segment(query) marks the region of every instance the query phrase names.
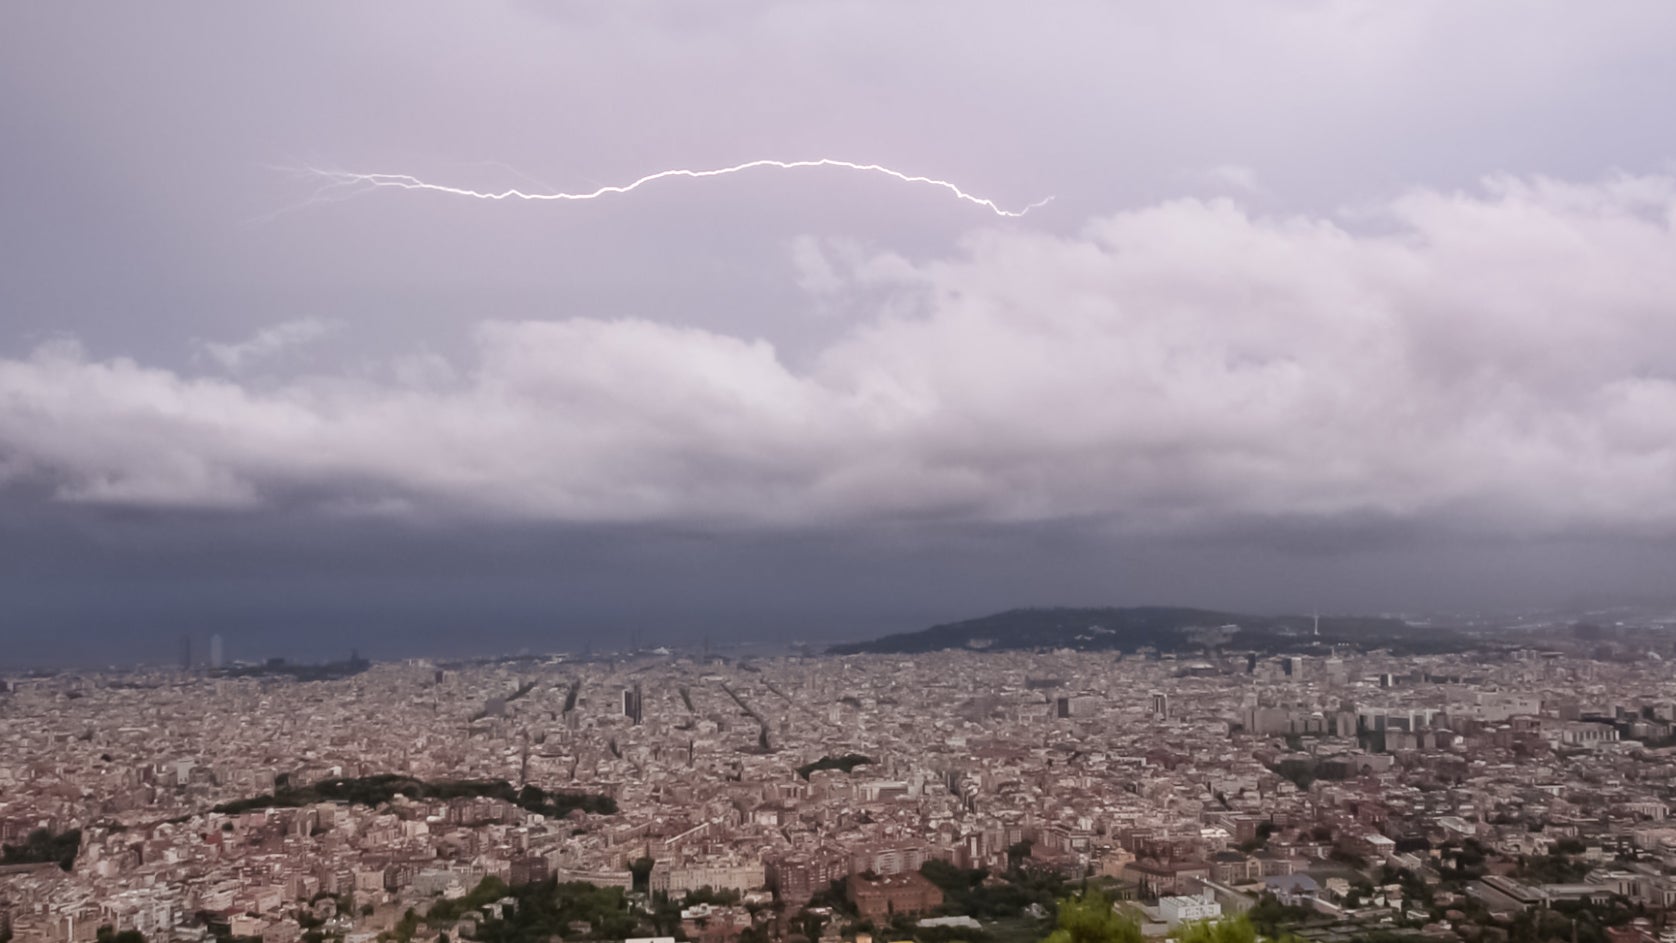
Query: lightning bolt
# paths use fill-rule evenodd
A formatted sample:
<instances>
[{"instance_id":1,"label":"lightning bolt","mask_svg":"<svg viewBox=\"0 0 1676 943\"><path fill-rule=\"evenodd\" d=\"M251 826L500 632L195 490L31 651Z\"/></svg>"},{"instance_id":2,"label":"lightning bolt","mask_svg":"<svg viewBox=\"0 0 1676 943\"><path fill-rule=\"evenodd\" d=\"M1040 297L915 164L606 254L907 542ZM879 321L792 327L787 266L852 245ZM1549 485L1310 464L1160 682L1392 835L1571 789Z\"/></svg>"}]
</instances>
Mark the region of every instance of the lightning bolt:
<instances>
[{"instance_id":1,"label":"lightning bolt","mask_svg":"<svg viewBox=\"0 0 1676 943\"><path fill-rule=\"evenodd\" d=\"M927 185L944 189L962 201L986 208L1000 217L1017 218L1052 201L1051 196L1017 210L1004 209L991 200L967 192L952 182L931 177L912 175L880 165L823 158L797 161L755 160L716 169L671 169L649 174L626 184L602 186L587 192L534 192L513 188L496 191L486 191L431 183L409 174L365 173L307 168L303 172L322 182L322 188L307 202L312 203L344 198L376 188L393 188L434 192L482 200L585 201L629 193L651 183L670 178L709 178L765 168L788 170L829 167L883 175L905 183Z\"/></svg>"}]
</instances>

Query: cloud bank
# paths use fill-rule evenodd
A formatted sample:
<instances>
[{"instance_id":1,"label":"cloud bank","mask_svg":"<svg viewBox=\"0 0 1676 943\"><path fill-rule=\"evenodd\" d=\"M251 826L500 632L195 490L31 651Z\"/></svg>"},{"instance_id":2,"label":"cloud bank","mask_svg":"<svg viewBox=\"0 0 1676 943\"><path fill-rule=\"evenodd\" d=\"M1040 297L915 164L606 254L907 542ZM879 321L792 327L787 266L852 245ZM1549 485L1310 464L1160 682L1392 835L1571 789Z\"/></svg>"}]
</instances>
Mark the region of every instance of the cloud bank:
<instances>
[{"instance_id":1,"label":"cloud bank","mask_svg":"<svg viewBox=\"0 0 1676 943\"><path fill-rule=\"evenodd\" d=\"M1676 177L1623 176L1584 185L1539 178L1492 178L1471 193L1418 190L1333 217L1255 215L1234 201L1183 199L1092 220L1068 237L1008 224L970 234L952 256L921 263L797 245L799 270L825 300L851 292L870 304L812 357L793 363L765 341L644 319L483 320L468 355L445 361L392 352L385 363L353 373L245 379L170 370L57 342L0 361L0 475L13 482L48 483L59 500L119 505L235 509L274 505L421 515L774 528L910 519L1005 522L1092 518L1129 532L1212 532L1254 520L1439 522L1503 535L1676 532ZM226 349L228 368L314 335L291 325Z\"/></svg>"}]
</instances>

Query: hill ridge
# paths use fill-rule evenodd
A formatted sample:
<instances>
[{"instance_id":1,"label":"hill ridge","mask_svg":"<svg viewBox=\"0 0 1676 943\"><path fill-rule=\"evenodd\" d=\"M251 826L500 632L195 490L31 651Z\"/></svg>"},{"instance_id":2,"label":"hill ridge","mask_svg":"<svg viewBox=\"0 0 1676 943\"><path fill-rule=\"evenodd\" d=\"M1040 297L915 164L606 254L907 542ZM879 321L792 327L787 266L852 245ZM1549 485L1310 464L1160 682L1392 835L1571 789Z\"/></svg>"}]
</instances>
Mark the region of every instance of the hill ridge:
<instances>
[{"instance_id":1,"label":"hill ridge","mask_svg":"<svg viewBox=\"0 0 1676 943\"><path fill-rule=\"evenodd\" d=\"M1396 618L1364 616L1319 616L1264 616L1182 606L1068 607L1023 607L871 640L831 646L830 654L896 653L903 654L959 649L978 651L1009 651L1051 649L1134 652L1145 648L1175 653L1220 650L1304 653L1347 646L1362 651L1383 648L1407 652L1448 652L1471 647L1468 639L1452 630L1413 626Z\"/></svg>"}]
</instances>

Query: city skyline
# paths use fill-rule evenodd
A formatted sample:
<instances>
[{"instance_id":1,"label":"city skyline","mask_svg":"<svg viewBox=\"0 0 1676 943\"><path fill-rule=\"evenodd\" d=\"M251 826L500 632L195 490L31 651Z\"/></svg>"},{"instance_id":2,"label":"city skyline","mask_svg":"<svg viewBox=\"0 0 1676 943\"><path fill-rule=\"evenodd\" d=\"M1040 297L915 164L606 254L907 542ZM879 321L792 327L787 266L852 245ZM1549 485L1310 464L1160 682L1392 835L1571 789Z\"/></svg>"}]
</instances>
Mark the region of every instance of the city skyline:
<instances>
[{"instance_id":1,"label":"city skyline","mask_svg":"<svg viewBox=\"0 0 1676 943\"><path fill-rule=\"evenodd\" d=\"M957 933L1035 943L1075 906L1108 902L1140 938L1162 939L1193 920L1247 921L1269 938L1360 939L1371 933L1462 941L1522 926L1594 943L1661 943L1676 905L1676 830L1670 823L1676 691L1664 666L1676 653L1668 627L1552 626L1479 651L1421 654L1318 644L1343 627L1298 620L1289 653L967 651L759 658L653 653L611 659L356 663L335 676L211 674L175 667L113 673L82 671L8 679L0 699L0 934L20 943L97 943L95 929L148 943L203 943L232 934L285 943L459 940L489 929L535 943L561 925L569 939L620 940L654 934L702 943L867 942L882 934L931 943ZM555 925L552 902L576 909Z\"/></svg>"}]
</instances>

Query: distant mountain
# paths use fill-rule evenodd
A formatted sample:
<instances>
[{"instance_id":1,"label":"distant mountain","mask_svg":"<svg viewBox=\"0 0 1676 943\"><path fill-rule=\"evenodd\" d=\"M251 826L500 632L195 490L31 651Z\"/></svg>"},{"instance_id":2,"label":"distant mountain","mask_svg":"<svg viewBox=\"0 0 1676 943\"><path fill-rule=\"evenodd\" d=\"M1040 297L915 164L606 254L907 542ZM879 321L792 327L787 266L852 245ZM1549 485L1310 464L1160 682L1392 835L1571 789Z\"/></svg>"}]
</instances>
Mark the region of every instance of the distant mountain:
<instances>
[{"instance_id":1,"label":"distant mountain","mask_svg":"<svg viewBox=\"0 0 1676 943\"><path fill-rule=\"evenodd\" d=\"M1314 616L1257 616L1180 607L1102 608L1043 608L1021 609L830 648L832 654L887 653L920 653L951 649L1001 651L1056 649L1133 652L1147 647L1164 652L1198 652L1213 649L1267 653L1306 653L1343 645L1362 650L1385 648L1407 652L1449 652L1472 648L1471 640L1453 630L1414 626L1392 618L1321 616L1318 636Z\"/></svg>"}]
</instances>

